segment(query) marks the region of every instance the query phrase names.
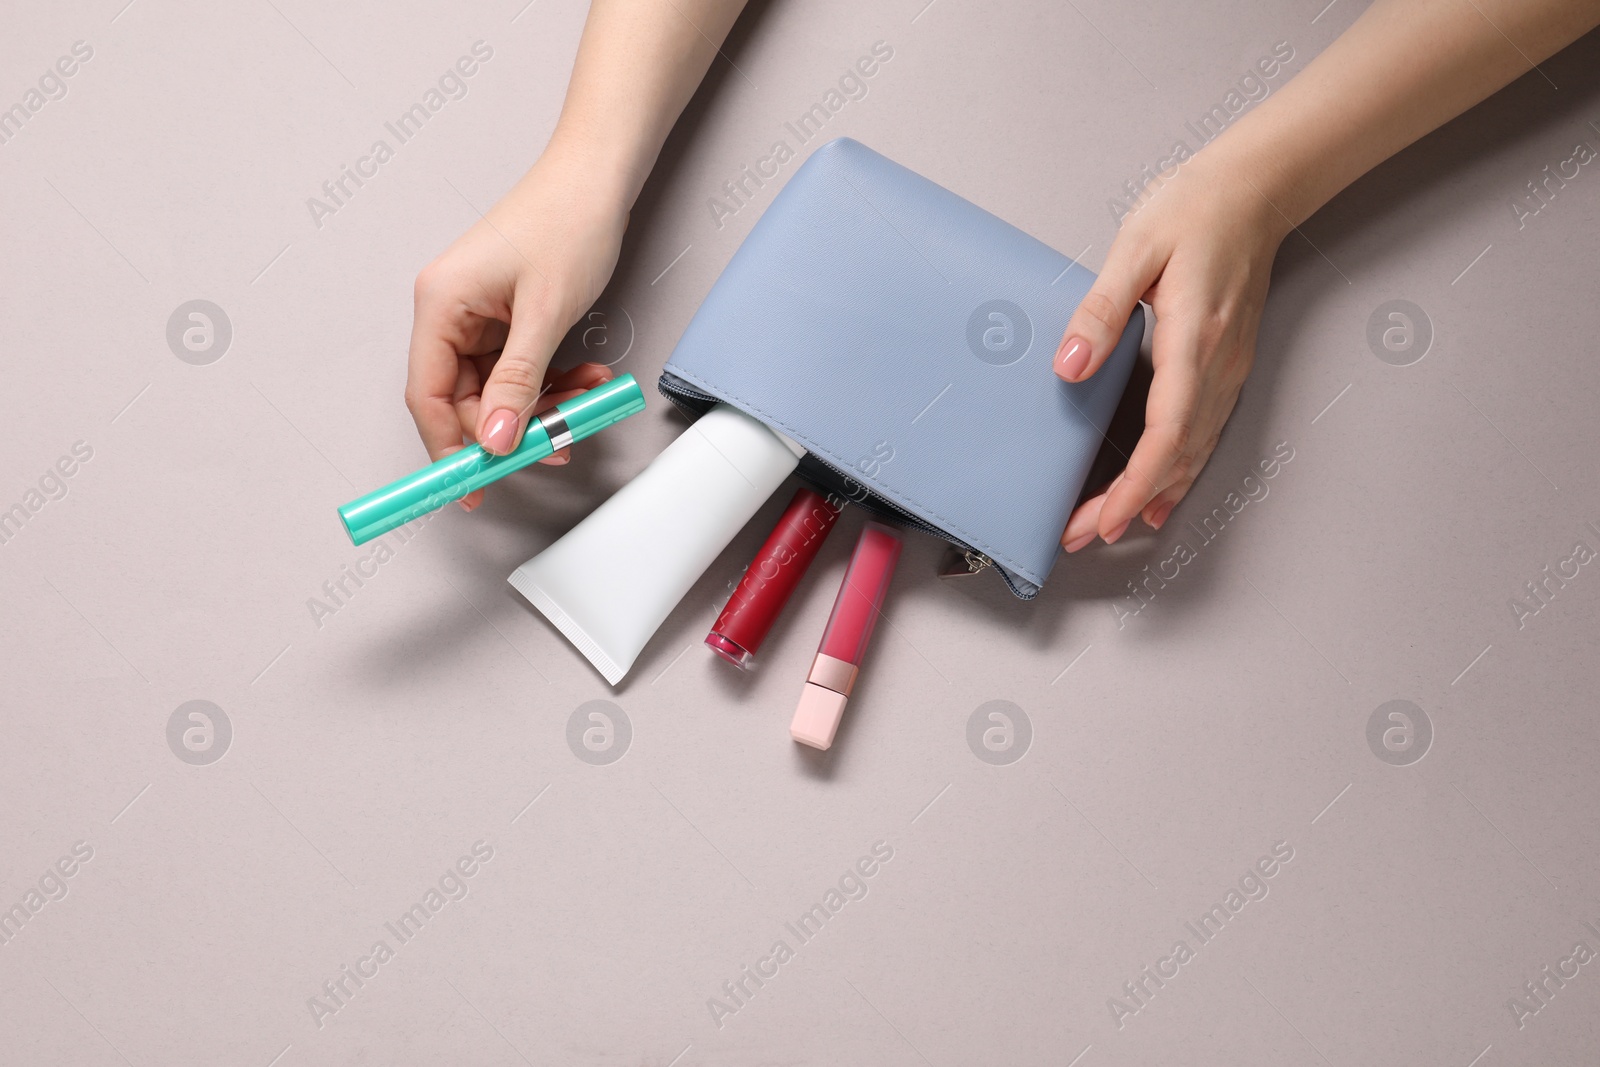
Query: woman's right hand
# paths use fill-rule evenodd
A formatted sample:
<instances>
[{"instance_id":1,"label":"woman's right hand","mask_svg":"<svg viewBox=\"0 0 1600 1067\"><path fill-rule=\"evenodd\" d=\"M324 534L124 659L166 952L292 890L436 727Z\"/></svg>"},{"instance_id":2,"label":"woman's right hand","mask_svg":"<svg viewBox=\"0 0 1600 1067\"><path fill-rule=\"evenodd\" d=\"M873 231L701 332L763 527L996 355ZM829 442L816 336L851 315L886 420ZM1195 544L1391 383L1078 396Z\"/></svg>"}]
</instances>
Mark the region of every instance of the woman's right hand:
<instances>
[{"instance_id":1,"label":"woman's right hand","mask_svg":"<svg viewBox=\"0 0 1600 1067\"><path fill-rule=\"evenodd\" d=\"M477 441L493 454L507 454L518 444L532 414L612 378L608 369L587 363L545 382L551 354L569 329L600 295L615 268L628 216L624 204L596 193L592 175L551 147L514 188L417 276L405 400L432 461ZM468 512L482 501L483 489L459 501ZM543 462L565 463L565 450Z\"/></svg>"}]
</instances>

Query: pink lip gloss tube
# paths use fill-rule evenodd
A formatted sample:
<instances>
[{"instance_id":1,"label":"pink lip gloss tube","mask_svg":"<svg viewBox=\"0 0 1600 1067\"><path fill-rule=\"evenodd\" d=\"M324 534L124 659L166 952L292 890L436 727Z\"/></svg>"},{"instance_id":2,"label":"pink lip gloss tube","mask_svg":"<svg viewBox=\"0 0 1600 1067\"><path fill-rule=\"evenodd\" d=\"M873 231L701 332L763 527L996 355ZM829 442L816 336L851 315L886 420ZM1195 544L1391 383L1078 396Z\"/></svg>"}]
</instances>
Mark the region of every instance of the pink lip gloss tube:
<instances>
[{"instance_id":1,"label":"pink lip gloss tube","mask_svg":"<svg viewBox=\"0 0 1600 1067\"><path fill-rule=\"evenodd\" d=\"M824 751L831 746L885 599L901 551L902 539L892 528L871 521L862 528L790 727L793 740Z\"/></svg>"}]
</instances>

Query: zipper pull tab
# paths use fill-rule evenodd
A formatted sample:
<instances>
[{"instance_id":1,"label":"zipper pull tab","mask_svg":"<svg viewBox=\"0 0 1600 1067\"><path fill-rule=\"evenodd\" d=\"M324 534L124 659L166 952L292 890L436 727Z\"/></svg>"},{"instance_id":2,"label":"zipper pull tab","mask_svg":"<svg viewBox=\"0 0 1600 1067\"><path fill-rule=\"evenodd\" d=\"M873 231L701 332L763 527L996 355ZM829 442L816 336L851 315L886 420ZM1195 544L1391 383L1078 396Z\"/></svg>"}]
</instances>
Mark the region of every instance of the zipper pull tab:
<instances>
[{"instance_id":1,"label":"zipper pull tab","mask_svg":"<svg viewBox=\"0 0 1600 1067\"><path fill-rule=\"evenodd\" d=\"M960 579L977 575L994 565L992 559L977 551L953 546L946 553L938 568L938 577L942 579Z\"/></svg>"}]
</instances>

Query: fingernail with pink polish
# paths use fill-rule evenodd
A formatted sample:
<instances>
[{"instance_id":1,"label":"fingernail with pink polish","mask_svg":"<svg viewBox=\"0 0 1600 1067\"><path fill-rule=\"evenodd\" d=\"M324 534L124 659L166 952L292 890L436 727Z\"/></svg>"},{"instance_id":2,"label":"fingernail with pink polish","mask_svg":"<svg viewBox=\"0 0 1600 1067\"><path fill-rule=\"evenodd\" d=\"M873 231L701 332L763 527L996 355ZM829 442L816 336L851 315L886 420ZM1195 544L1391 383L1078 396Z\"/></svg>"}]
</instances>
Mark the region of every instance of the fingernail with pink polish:
<instances>
[{"instance_id":1,"label":"fingernail with pink polish","mask_svg":"<svg viewBox=\"0 0 1600 1067\"><path fill-rule=\"evenodd\" d=\"M473 502L466 499L462 499L457 501L462 510L469 513L476 507L476 502Z\"/></svg>"},{"instance_id":2,"label":"fingernail with pink polish","mask_svg":"<svg viewBox=\"0 0 1600 1067\"><path fill-rule=\"evenodd\" d=\"M1129 527L1131 520L1127 520L1112 531L1105 537L1105 543L1110 544L1115 543L1124 533Z\"/></svg>"},{"instance_id":3,"label":"fingernail with pink polish","mask_svg":"<svg viewBox=\"0 0 1600 1067\"><path fill-rule=\"evenodd\" d=\"M1150 519L1149 524L1154 530L1159 530L1167 519L1175 505L1175 502L1169 502L1159 507Z\"/></svg>"},{"instance_id":4,"label":"fingernail with pink polish","mask_svg":"<svg viewBox=\"0 0 1600 1067\"><path fill-rule=\"evenodd\" d=\"M1073 553L1083 548L1091 542L1095 536L1095 532L1092 531L1065 543L1064 547L1066 552Z\"/></svg>"},{"instance_id":5,"label":"fingernail with pink polish","mask_svg":"<svg viewBox=\"0 0 1600 1067\"><path fill-rule=\"evenodd\" d=\"M1088 364L1091 352L1089 343L1081 337L1073 336L1065 340L1058 352L1055 361L1055 369L1058 376L1069 381L1075 381L1082 375Z\"/></svg>"},{"instance_id":6,"label":"fingernail with pink polish","mask_svg":"<svg viewBox=\"0 0 1600 1067\"><path fill-rule=\"evenodd\" d=\"M491 415L486 425L486 431L480 441L485 450L498 455L503 455L511 451L514 442L518 423L518 418L515 412L508 409L499 409Z\"/></svg>"}]
</instances>

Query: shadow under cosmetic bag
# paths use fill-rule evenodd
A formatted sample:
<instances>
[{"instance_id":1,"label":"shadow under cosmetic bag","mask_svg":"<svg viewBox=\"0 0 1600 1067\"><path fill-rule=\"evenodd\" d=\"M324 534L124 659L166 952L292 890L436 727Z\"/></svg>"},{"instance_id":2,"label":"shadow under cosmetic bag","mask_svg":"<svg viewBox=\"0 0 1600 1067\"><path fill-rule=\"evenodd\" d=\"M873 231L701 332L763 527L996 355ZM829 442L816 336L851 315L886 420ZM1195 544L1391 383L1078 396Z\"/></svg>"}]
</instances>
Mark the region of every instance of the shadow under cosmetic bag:
<instances>
[{"instance_id":1,"label":"shadow under cosmetic bag","mask_svg":"<svg viewBox=\"0 0 1600 1067\"><path fill-rule=\"evenodd\" d=\"M993 563L1018 598L1037 596L1059 553L1059 540L1129 377L1143 335L1144 309L1137 308L1111 356L1093 379L1067 384L1052 371L1054 352L1071 315L1096 279L1094 273L975 205L848 138L821 145L793 175L737 251L687 327L661 375L659 389L693 417L723 400L804 445L799 475L896 523L923 530L954 544L974 569Z\"/></svg>"}]
</instances>

